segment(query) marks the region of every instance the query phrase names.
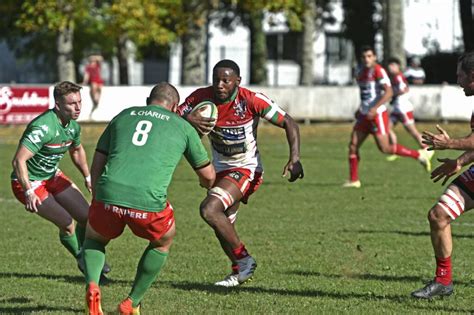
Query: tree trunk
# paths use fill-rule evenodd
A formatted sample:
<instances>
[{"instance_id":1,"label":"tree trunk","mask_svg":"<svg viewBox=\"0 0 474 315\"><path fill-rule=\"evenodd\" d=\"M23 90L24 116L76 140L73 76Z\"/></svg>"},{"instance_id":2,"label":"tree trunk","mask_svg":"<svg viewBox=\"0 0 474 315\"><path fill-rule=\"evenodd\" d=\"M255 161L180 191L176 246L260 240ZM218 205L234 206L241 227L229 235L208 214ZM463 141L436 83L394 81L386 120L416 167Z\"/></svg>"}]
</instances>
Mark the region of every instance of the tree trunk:
<instances>
[{"instance_id":1,"label":"tree trunk","mask_svg":"<svg viewBox=\"0 0 474 315\"><path fill-rule=\"evenodd\" d=\"M57 51L58 55L57 59L58 75L59 81L67 81L76 82L76 76L75 65L73 59L73 40L74 26L71 20L63 29L59 31L57 38Z\"/></svg>"},{"instance_id":2,"label":"tree trunk","mask_svg":"<svg viewBox=\"0 0 474 315\"><path fill-rule=\"evenodd\" d=\"M129 83L128 72L128 52L127 43L128 37L124 34L123 34L119 36L117 43L118 58L119 70L119 84L122 85L128 85Z\"/></svg>"},{"instance_id":3,"label":"tree trunk","mask_svg":"<svg viewBox=\"0 0 474 315\"><path fill-rule=\"evenodd\" d=\"M473 6L474 4L472 0L460 0L460 13L461 23L463 34L464 49L466 52L474 50L474 17Z\"/></svg>"},{"instance_id":4,"label":"tree trunk","mask_svg":"<svg viewBox=\"0 0 474 315\"><path fill-rule=\"evenodd\" d=\"M206 3L198 0L184 1L184 10L191 15L188 22L188 27L186 32L182 37L182 64L181 81L183 85L202 85L206 83L206 70L207 36L208 14L208 9Z\"/></svg>"},{"instance_id":5,"label":"tree trunk","mask_svg":"<svg viewBox=\"0 0 474 315\"><path fill-rule=\"evenodd\" d=\"M406 58L404 46L404 12L403 14L404 5L403 0L384 0L383 3L383 50L384 54L383 59L386 60L389 58L394 57L399 59L401 63L401 67L404 68L406 63Z\"/></svg>"},{"instance_id":6,"label":"tree trunk","mask_svg":"<svg viewBox=\"0 0 474 315\"><path fill-rule=\"evenodd\" d=\"M353 41L355 56L358 61L362 46L368 45L374 48L376 30L376 26L374 24L373 18L375 11L375 7L374 0L343 0L345 32L346 37Z\"/></svg>"},{"instance_id":7,"label":"tree trunk","mask_svg":"<svg viewBox=\"0 0 474 315\"><path fill-rule=\"evenodd\" d=\"M317 10L315 0L305 0L305 9L303 19L303 28L301 44L300 67L300 84L308 86L313 84L313 59L314 55L313 50L313 45L315 40L316 26L316 22Z\"/></svg>"},{"instance_id":8,"label":"tree trunk","mask_svg":"<svg viewBox=\"0 0 474 315\"><path fill-rule=\"evenodd\" d=\"M250 33L250 48L251 52L250 61L251 65L250 74L250 84L267 85L267 73L266 69L267 59L267 54L266 39L265 34L263 30L263 12L257 12L250 12L250 19L249 23Z\"/></svg>"}]
</instances>

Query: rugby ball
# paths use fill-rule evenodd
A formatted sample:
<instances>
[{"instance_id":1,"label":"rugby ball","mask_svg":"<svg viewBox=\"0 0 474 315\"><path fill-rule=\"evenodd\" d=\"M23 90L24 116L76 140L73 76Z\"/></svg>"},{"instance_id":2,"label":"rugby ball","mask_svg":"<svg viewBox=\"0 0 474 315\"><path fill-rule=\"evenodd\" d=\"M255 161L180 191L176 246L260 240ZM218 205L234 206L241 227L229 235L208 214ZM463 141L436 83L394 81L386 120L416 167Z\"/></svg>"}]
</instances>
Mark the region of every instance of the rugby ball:
<instances>
[{"instance_id":1,"label":"rugby ball","mask_svg":"<svg viewBox=\"0 0 474 315\"><path fill-rule=\"evenodd\" d=\"M213 102L209 101L203 101L195 106L192 110L191 112L193 112L198 111L201 116L205 118L212 118L217 120L218 112L217 107ZM208 132L204 133L204 135L205 135L209 134L212 130L212 129ZM213 128L215 126L215 122L214 124Z\"/></svg>"}]
</instances>

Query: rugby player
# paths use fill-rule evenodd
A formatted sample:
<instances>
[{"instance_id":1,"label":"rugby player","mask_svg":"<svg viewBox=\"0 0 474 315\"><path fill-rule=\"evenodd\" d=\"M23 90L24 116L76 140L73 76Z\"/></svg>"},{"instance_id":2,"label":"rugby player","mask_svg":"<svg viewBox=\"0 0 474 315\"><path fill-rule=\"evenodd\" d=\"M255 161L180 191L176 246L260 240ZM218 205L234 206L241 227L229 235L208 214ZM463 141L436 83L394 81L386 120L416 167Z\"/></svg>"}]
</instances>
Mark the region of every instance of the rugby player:
<instances>
[{"instance_id":1,"label":"rugby player","mask_svg":"<svg viewBox=\"0 0 474 315\"><path fill-rule=\"evenodd\" d=\"M421 135L416 128L413 110L413 106L409 100L408 97L409 88L408 83L401 70L400 60L396 58L390 58L387 63L388 71L392 87L393 93L392 99L390 103L393 106L390 114L390 132L389 130L390 142L392 145L397 143L397 137L392 128L399 122L403 125L405 129L418 143L421 149L426 149L427 145L423 144ZM388 161L392 161L398 158L397 154L386 157ZM428 156L431 160L434 151L428 151Z\"/></svg>"},{"instance_id":2,"label":"rugby player","mask_svg":"<svg viewBox=\"0 0 474 315\"><path fill-rule=\"evenodd\" d=\"M410 157L417 160L429 171L431 167L429 158L425 150L415 150L409 149L399 144L390 144L389 137L389 121L387 109L385 104L392 98L393 93L390 80L382 66L377 63L377 57L373 48L368 46L364 46L361 51L361 66L357 72L357 82L359 86L361 102L360 107L356 113L356 122L353 128L349 145L349 162L350 178L342 187L352 187L357 188L361 187L358 172L358 165L360 160L359 149L370 133L373 135L378 148L382 153L389 154L395 154L399 156Z\"/></svg>"},{"instance_id":3,"label":"rugby player","mask_svg":"<svg viewBox=\"0 0 474 315\"><path fill-rule=\"evenodd\" d=\"M257 128L260 117L276 126L284 129L290 150L289 159L283 170L283 176L291 175L288 181L292 182L304 176L303 169L300 160L300 143L299 128L292 118L287 114L274 102L263 94L254 92L240 86L241 79L239 66L233 60L221 60L213 67L213 86L198 89L189 95L179 109L180 113L203 134L215 127L209 135L212 147L213 163L217 173L216 183L209 191L207 196L200 205L200 212L203 219L213 228L222 248L231 262L231 273L221 281L214 284L228 287L237 286L251 278L257 265L255 260L249 253L235 230L235 223L240 203L247 204L249 198L261 185L263 178L263 169L257 145ZM210 100L218 106L218 116L217 121L201 117L198 111L191 112L192 108L204 100Z\"/></svg>"},{"instance_id":4,"label":"rugby player","mask_svg":"<svg viewBox=\"0 0 474 315\"><path fill-rule=\"evenodd\" d=\"M436 264L435 278L421 289L412 292L412 296L416 298L430 299L434 297L451 295L454 291L452 280L452 264L451 260L452 246L451 222L467 211L474 207L474 166L472 166L452 181L440 198L437 204L432 207L428 213L428 219L430 224L431 238ZM439 150L452 149L466 151L456 159L439 159L442 164L432 172L431 177L435 182L442 180L443 185L464 166L471 164L474 160L474 112L471 118L471 133L467 137L456 139L451 139L446 131L437 125L440 134L435 134L425 131L422 136L426 145L430 146L430 149ZM466 96L474 96L474 52L465 53L459 58L457 68L457 82L463 89Z\"/></svg>"},{"instance_id":5,"label":"rugby player","mask_svg":"<svg viewBox=\"0 0 474 315\"><path fill-rule=\"evenodd\" d=\"M80 250L84 237L89 205L83 195L78 188L58 167L59 162L68 150L73 162L84 177L87 189L91 192L91 180L85 151L80 141L81 127L76 121L80 114L82 105L81 100L80 86L68 81L64 81L54 86L54 93L55 105L54 109L48 110L29 123L20 140L19 145L12 162L14 170L11 175L11 184L14 195L20 202L24 204L26 209L55 224L59 230L59 238L62 245L77 259L79 268L82 270ZM109 267L105 265L104 272L110 271ZM73 224L76 219L77 225Z\"/></svg>"},{"instance_id":6,"label":"rugby player","mask_svg":"<svg viewBox=\"0 0 474 315\"><path fill-rule=\"evenodd\" d=\"M194 169L203 187L210 188L215 180L215 171L196 131L184 120L174 113L179 103L179 95L175 87L167 83L161 83L152 88L146 107L137 106L125 109L111 121L98 141L91 169L93 196L84 245L84 256L87 290L86 295L87 313L91 315L103 314L101 307L101 293L98 285L101 270L105 260L105 248L109 241L119 236L127 225L136 236L149 240L149 244L143 253L139 262L132 288L127 298L118 305L119 314L139 314L141 302L145 293L155 280L166 261L175 232L175 223L172 205L167 200L167 190L175 170L183 154Z\"/></svg>"}]
</instances>

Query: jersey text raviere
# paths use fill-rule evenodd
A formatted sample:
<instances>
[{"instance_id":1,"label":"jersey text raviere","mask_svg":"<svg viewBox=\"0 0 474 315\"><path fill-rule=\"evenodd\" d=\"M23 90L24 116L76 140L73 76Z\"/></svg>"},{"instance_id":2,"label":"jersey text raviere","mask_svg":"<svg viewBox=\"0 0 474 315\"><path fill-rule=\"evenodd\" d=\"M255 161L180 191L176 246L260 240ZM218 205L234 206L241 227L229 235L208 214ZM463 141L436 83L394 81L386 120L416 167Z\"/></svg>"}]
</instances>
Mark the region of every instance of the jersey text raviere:
<instances>
[{"instance_id":1,"label":"jersey text raviere","mask_svg":"<svg viewBox=\"0 0 474 315\"><path fill-rule=\"evenodd\" d=\"M58 169L59 162L67 151L72 147L76 147L80 145L80 134L81 130L79 124L72 119L67 126L63 126L57 114L52 110L48 110L29 123L20 140L20 144L24 146L35 155L26 162L30 180L45 180L53 177ZM16 180L16 175L14 171L10 177Z\"/></svg>"},{"instance_id":2,"label":"jersey text raviere","mask_svg":"<svg viewBox=\"0 0 474 315\"><path fill-rule=\"evenodd\" d=\"M390 103L394 108L395 111L406 112L413 111L413 106L408 98L408 83L406 79L401 72L399 74L390 77L392 87L393 91L393 95L392 99Z\"/></svg>"},{"instance_id":3,"label":"jersey text raviere","mask_svg":"<svg viewBox=\"0 0 474 315\"><path fill-rule=\"evenodd\" d=\"M107 155L107 162L103 171L96 184L95 193L95 199L108 204L154 212L162 211L166 207L167 197L167 190L172 178L173 173L183 154L194 169L202 167L209 164L209 159L206 151L196 131L184 119L160 106L154 105L144 107L132 107L124 110L111 121L99 139L96 150Z\"/></svg>"},{"instance_id":4,"label":"jersey text raviere","mask_svg":"<svg viewBox=\"0 0 474 315\"><path fill-rule=\"evenodd\" d=\"M360 95L361 101L360 110L362 114L367 114L370 109L376 105L376 104L383 95L383 86L391 86L390 80L384 68L377 63L375 66L371 68L361 67L358 69L356 78L360 89ZM378 108L378 112L385 111L387 106L383 105Z\"/></svg>"},{"instance_id":5,"label":"jersey text raviere","mask_svg":"<svg viewBox=\"0 0 474 315\"><path fill-rule=\"evenodd\" d=\"M244 168L251 171L251 181L255 172L262 172L263 170L257 145L257 129L259 118L263 118L276 125L283 126L285 112L274 102L261 93L256 93L242 87L238 87L234 94L228 102L220 104L214 98L213 87L207 87L196 90L192 93L179 108L180 115L185 115L190 112L193 107L205 100L209 100L217 104L218 112L218 116L215 128L209 135L212 147L213 160L213 164L217 172L235 168Z\"/></svg>"}]
</instances>

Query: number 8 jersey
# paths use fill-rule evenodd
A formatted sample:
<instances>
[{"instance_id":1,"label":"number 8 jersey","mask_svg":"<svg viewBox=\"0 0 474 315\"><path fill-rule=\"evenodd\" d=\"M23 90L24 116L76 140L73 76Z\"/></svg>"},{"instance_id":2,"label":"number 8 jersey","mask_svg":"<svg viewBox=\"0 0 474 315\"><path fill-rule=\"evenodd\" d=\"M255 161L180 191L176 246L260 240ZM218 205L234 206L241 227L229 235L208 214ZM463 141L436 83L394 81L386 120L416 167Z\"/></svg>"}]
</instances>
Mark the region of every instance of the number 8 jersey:
<instances>
[{"instance_id":1,"label":"number 8 jersey","mask_svg":"<svg viewBox=\"0 0 474 315\"><path fill-rule=\"evenodd\" d=\"M96 150L101 153L107 155L107 161L103 172L96 183L95 194L95 199L105 203L152 212L162 211L166 207L167 189L171 181L173 173L183 154L194 169L200 168L209 165L209 158L196 131L184 119L160 106L154 105L149 105L145 107L132 107L124 110L113 118L99 139Z\"/></svg>"},{"instance_id":2,"label":"number 8 jersey","mask_svg":"<svg viewBox=\"0 0 474 315\"><path fill-rule=\"evenodd\" d=\"M250 170L251 174L251 181L255 172L262 172L263 170L257 145L257 129L259 118L263 118L278 126L283 126L284 117L286 113L274 102L261 93L256 93L239 86L229 100L219 105L214 98L213 86L204 88L198 89L186 98L185 102L178 108L181 115L185 115L191 111L193 107L205 100L209 100L217 104L218 112L218 116L215 128L209 135L212 147L213 160L213 164L217 172L237 168L244 168Z\"/></svg>"}]
</instances>

